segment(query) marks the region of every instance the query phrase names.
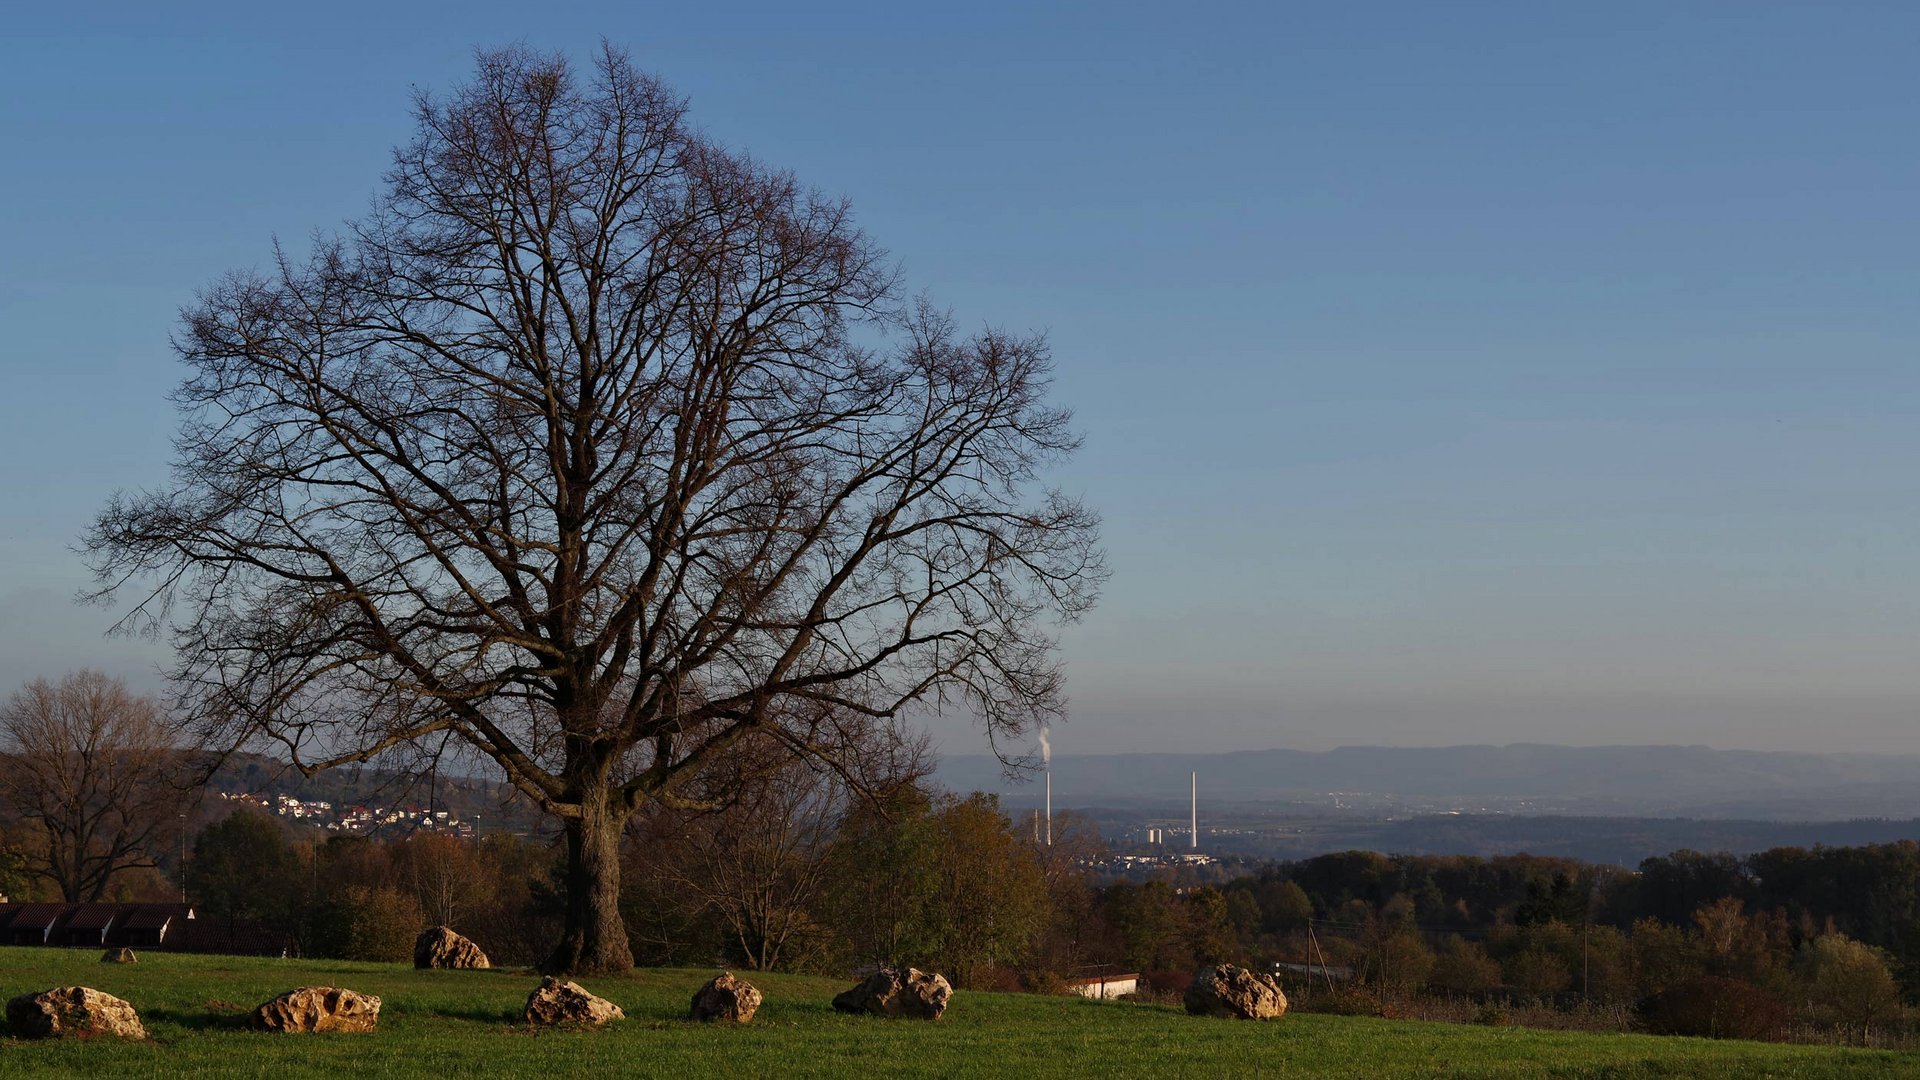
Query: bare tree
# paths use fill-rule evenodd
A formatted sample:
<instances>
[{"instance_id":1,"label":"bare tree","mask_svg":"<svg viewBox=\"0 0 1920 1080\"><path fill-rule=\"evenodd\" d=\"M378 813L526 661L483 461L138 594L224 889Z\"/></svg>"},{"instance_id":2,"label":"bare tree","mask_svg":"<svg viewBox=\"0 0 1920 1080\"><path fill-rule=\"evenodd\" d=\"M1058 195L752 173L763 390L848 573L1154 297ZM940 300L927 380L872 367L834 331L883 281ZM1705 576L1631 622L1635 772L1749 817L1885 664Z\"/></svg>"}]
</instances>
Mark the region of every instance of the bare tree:
<instances>
[{"instance_id":1,"label":"bare tree","mask_svg":"<svg viewBox=\"0 0 1920 1080\"><path fill-rule=\"evenodd\" d=\"M728 949L754 971L794 965L797 953L826 944L826 926L816 917L833 861L835 835L849 800L864 792L884 792L921 782L932 770L925 738L859 747L845 758L853 768L851 780L811 758L774 746L748 749L720 765L707 782L726 803L721 809L703 812L658 808L653 820L642 822L646 836L668 838L641 872L682 898L682 914L694 920L712 917L726 928Z\"/></svg>"},{"instance_id":2,"label":"bare tree","mask_svg":"<svg viewBox=\"0 0 1920 1080\"><path fill-rule=\"evenodd\" d=\"M127 627L172 630L178 686L211 745L278 744L306 771L451 739L484 756L565 827L568 854L566 927L548 968L611 971L632 964L617 904L621 827L642 804L688 802L689 783L733 745L764 738L832 763L842 746L920 703L953 702L1003 738L1063 708L1051 622L1086 611L1103 575L1093 514L1074 499L1036 487L1042 470L1076 446L1068 413L1046 402L1050 362L1044 340L989 331L967 336L926 304L898 304L894 275L841 204L705 139L686 124L682 102L609 48L583 76L561 59L513 49L480 55L477 78L445 100L419 97L417 138L398 152L374 211L300 260L278 249L273 273L227 278L186 311L178 348L188 365L174 481L162 490L115 497L84 538L102 597L138 590Z\"/></svg>"},{"instance_id":3,"label":"bare tree","mask_svg":"<svg viewBox=\"0 0 1920 1080\"><path fill-rule=\"evenodd\" d=\"M85 669L54 683L37 679L14 693L0 710L0 800L34 827L33 838L22 852L26 871L54 885L68 902L101 900L115 876L123 871L157 867L155 846L172 832L187 801L181 755L172 743L173 728L152 700L132 694L120 680Z\"/></svg>"}]
</instances>

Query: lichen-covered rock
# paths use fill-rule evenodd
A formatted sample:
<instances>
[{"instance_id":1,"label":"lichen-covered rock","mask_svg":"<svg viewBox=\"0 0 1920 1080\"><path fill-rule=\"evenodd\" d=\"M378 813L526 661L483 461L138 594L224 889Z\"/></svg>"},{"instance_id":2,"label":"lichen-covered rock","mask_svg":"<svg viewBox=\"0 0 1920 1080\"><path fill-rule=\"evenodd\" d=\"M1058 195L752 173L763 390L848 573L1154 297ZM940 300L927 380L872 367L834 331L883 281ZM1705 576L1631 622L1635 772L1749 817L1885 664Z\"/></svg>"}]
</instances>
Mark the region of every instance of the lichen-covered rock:
<instances>
[{"instance_id":1,"label":"lichen-covered rock","mask_svg":"<svg viewBox=\"0 0 1920 1080\"><path fill-rule=\"evenodd\" d=\"M252 1025L259 1029L278 1032L371 1032L375 1030L381 1005L379 997L341 988L313 986L291 990L257 1007L252 1014Z\"/></svg>"},{"instance_id":2,"label":"lichen-covered rock","mask_svg":"<svg viewBox=\"0 0 1920 1080\"><path fill-rule=\"evenodd\" d=\"M1184 995L1185 1008L1191 1014L1240 1019L1272 1019L1284 1015L1289 1003L1277 983L1270 977L1229 964L1223 964L1202 971L1196 975Z\"/></svg>"},{"instance_id":3,"label":"lichen-covered rock","mask_svg":"<svg viewBox=\"0 0 1920 1080\"><path fill-rule=\"evenodd\" d=\"M547 976L528 998L525 1010L525 1020L531 1024L554 1026L596 1026L625 1017L623 1011L616 1005L587 991L576 983Z\"/></svg>"},{"instance_id":4,"label":"lichen-covered rock","mask_svg":"<svg viewBox=\"0 0 1920 1080\"><path fill-rule=\"evenodd\" d=\"M137 957L133 949L123 947L106 949L101 958L102 963L129 964L137 963Z\"/></svg>"},{"instance_id":5,"label":"lichen-covered rock","mask_svg":"<svg viewBox=\"0 0 1920 1080\"><path fill-rule=\"evenodd\" d=\"M484 969L490 967L489 959L476 943L443 925L430 928L417 937L414 952L414 961L416 969Z\"/></svg>"},{"instance_id":6,"label":"lichen-covered rock","mask_svg":"<svg viewBox=\"0 0 1920 1080\"><path fill-rule=\"evenodd\" d=\"M890 1018L901 1017L936 1020L945 1012L953 992L950 983L941 975L912 968L904 970L889 966L881 968L861 983L836 996L831 1005L839 1012L867 1014Z\"/></svg>"},{"instance_id":7,"label":"lichen-covered rock","mask_svg":"<svg viewBox=\"0 0 1920 1080\"><path fill-rule=\"evenodd\" d=\"M5 1012L13 1036L24 1038L111 1036L138 1039L146 1039L146 1032L133 1006L121 999L84 986L71 986L17 996L9 1001Z\"/></svg>"},{"instance_id":8,"label":"lichen-covered rock","mask_svg":"<svg viewBox=\"0 0 1920 1080\"><path fill-rule=\"evenodd\" d=\"M728 972L723 972L694 992L690 1008L690 1018L699 1021L722 1021L744 1023L751 1020L762 1000L762 994L756 987Z\"/></svg>"}]
</instances>

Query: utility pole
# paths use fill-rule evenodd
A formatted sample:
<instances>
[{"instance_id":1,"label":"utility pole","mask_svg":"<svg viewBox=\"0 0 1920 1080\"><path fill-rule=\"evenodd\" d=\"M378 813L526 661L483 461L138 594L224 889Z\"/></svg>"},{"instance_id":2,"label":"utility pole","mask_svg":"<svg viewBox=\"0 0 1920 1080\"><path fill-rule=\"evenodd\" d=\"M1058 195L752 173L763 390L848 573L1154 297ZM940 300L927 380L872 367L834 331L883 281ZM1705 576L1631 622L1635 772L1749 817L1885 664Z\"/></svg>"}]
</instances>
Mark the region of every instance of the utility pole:
<instances>
[{"instance_id":1,"label":"utility pole","mask_svg":"<svg viewBox=\"0 0 1920 1080\"><path fill-rule=\"evenodd\" d=\"M183 812L179 814L180 820L181 852L179 868L180 891L181 904L187 903L187 884L186 880L187 862L187 815Z\"/></svg>"}]
</instances>

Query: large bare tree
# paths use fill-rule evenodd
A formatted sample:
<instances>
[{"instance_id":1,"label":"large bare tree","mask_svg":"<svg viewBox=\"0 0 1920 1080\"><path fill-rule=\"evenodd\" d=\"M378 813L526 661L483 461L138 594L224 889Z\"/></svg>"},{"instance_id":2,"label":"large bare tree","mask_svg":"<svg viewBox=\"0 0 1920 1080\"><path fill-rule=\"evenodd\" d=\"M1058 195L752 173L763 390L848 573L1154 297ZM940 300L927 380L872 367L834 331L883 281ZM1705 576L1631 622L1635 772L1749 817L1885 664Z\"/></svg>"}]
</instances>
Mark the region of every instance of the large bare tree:
<instances>
[{"instance_id":1,"label":"large bare tree","mask_svg":"<svg viewBox=\"0 0 1920 1080\"><path fill-rule=\"evenodd\" d=\"M682 102L610 48L586 71L518 47L480 55L476 79L443 99L419 97L417 137L400 151L371 213L300 259L276 248L273 271L223 280L186 312L177 347L188 366L174 480L163 489L115 497L84 539L104 597L136 590L126 626L171 630L184 702L213 745L278 743L305 770L451 741L484 756L565 827L568 859L566 930L547 966L566 971L626 969L632 960L617 906L621 827L647 801L687 801L690 780L743 739L769 739L827 761L920 704L951 702L1001 738L1060 712L1063 699L1051 625L1087 610L1102 576L1094 515L1076 500L1039 486L1042 470L1076 446L1068 413L1048 403L1049 355L1043 339L988 331L967 335L926 304L900 302L893 269L851 221L847 206L706 139L686 123Z\"/></svg>"},{"instance_id":2,"label":"large bare tree","mask_svg":"<svg viewBox=\"0 0 1920 1080\"><path fill-rule=\"evenodd\" d=\"M157 867L156 850L172 834L187 803L184 760L173 744L175 728L151 699L132 694L120 680L85 669L53 683L39 678L14 693L0 708L0 804L31 825L31 837L21 854L25 870L57 887L67 902L100 901L116 875L128 870Z\"/></svg>"}]
</instances>

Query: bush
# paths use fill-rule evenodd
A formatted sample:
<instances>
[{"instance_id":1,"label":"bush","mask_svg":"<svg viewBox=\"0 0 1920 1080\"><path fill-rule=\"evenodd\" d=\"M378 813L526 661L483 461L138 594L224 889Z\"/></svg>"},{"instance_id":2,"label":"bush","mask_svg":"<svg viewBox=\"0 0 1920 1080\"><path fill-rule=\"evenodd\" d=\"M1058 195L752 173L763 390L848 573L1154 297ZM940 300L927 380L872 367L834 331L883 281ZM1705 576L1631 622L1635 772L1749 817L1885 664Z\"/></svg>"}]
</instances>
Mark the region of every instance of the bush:
<instances>
[{"instance_id":1,"label":"bush","mask_svg":"<svg viewBox=\"0 0 1920 1080\"><path fill-rule=\"evenodd\" d=\"M1781 1038L1791 1018L1791 1008L1774 994L1751 984L1717 976L1699 976L1664 990L1649 999L1643 1012L1649 1028L1656 1033L1734 1039L1764 1040Z\"/></svg>"},{"instance_id":2,"label":"bush","mask_svg":"<svg viewBox=\"0 0 1920 1080\"><path fill-rule=\"evenodd\" d=\"M1814 1020L1842 1027L1864 1027L1896 1011L1900 992L1881 951L1839 934L1828 934L1803 945L1796 959L1796 969L1810 1001Z\"/></svg>"},{"instance_id":3,"label":"bush","mask_svg":"<svg viewBox=\"0 0 1920 1080\"><path fill-rule=\"evenodd\" d=\"M1193 972L1160 969L1142 972L1142 981L1150 992L1157 994L1183 994L1193 981Z\"/></svg>"},{"instance_id":4,"label":"bush","mask_svg":"<svg viewBox=\"0 0 1920 1080\"><path fill-rule=\"evenodd\" d=\"M315 912L310 934L315 955L352 960L399 962L411 960L414 941L424 924L414 895L396 889L347 886Z\"/></svg>"},{"instance_id":5,"label":"bush","mask_svg":"<svg viewBox=\"0 0 1920 1080\"><path fill-rule=\"evenodd\" d=\"M1383 1000L1373 992L1350 983L1340 985L1330 993L1317 993L1305 1003L1303 1010L1342 1016L1384 1016Z\"/></svg>"},{"instance_id":6,"label":"bush","mask_svg":"<svg viewBox=\"0 0 1920 1080\"><path fill-rule=\"evenodd\" d=\"M1506 966L1506 980L1516 989L1529 994L1544 996L1566 990L1571 984L1571 976L1564 961L1557 954L1537 948L1530 948L1509 959Z\"/></svg>"},{"instance_id":7,"label":"bush","mask_svg":"<svg viewBox=\"0 0 1920 1080\"><path fill-rule=\"evenodd\" d=\"M1479 943L1467 941L1456 935L1446 938L1438 951L1428 984L1434 990L1456 993L1478 993L1497 987L1501 981L1501 968Z\"/></svg>"},{"instance_id":8,"label":"bush","mask_svg":"<svg viewBox=\"0 0 1920 1080\"><path fill-rule=\"evenodd\" d=\"M1068 985L1067 980L1058 974L1050 971L1041 971L1029 974L1021 980L1024 990L1030 993L1052 996L1066 995L1074 992Z\"/></svg>"},{"instance_id":9,"label":"bush","mask_svg":"<svg viewBox=\"0 0 1920 1080\"><path fill-rule=\"evenodd\" d=\"M1370 942L1365 958L1363 977L1369 984L1404 993L1415 990L1427 983L1435 968L1435 956L1417 932L1406 930L1393 930Z\"/></svg>"}]
</instances>

